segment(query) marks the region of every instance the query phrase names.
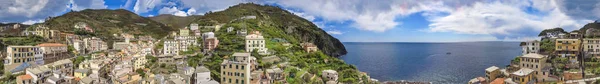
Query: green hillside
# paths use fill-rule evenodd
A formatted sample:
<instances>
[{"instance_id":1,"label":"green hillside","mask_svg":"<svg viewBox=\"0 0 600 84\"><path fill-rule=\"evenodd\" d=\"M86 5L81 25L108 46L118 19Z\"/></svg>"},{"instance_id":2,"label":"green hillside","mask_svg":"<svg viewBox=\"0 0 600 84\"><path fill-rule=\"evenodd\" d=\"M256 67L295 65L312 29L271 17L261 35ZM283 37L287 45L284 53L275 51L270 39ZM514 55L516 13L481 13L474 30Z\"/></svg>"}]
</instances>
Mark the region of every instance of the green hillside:
<instances>
[{"instance_id":1,"label":"green hillside","mask_svg":"<svg viewBox=\"0 0 600 84\"><path fill-rule=\"evenodd\" d=\"M54 30L59 30L62 32L74 33L78 30L75 30L74 25L79 22L84 22L95 31L92 35L103 39L111 45L113 40L118 40L113 37L113 33L114 34L126 33L134 35L149 35L155 38L161 38L167 35L171 31L178 30L175 28L169 27L162 24L158 22L140 16L132 12L126 10L120 9L116 10L98 9L88 9L81 11L77 12L73 11L57 17L53 17L47 21L43 24Z\"/></svg>"},{"instance_id":2,"label":"green hillside","mask_svg":"<svg viewBox=\"0 0 600 84\"><path fill-rule=\"evenodd\" d=\"M308 42L315 43L323 53L335 57L347 54L347 52L343 44L337 39L328 34L309 21L280 8L273 6L265 6L249 3L245 4L241 4L229 7L229 8L223 11L215 12L210 12L201 17L195 23L203 25L227 24L222 27L220 32L226 32L226 27L233 27L237 30L244 29L248 29L249 32L254 30L262 32L266 38L281 38L286 40L293 44L299 44L303 42ZM256 19L240 19L245 16L256 16Z\"/></svg>"},{"instance_id":3,"label":"green hillside","mask_svg":"<svg viewBox=\"0 0 600 84\"><path fill-rule=\"evenodd\" d=\"M198 15L188 16L184 17L171 15L167 14L162 14L164 15L160 15L153 17L149 17L149 19L165 24L167 26L174 28L182 28L187 26L197 19L197 18L202 17Z\"/></svg>"}]
</instances>

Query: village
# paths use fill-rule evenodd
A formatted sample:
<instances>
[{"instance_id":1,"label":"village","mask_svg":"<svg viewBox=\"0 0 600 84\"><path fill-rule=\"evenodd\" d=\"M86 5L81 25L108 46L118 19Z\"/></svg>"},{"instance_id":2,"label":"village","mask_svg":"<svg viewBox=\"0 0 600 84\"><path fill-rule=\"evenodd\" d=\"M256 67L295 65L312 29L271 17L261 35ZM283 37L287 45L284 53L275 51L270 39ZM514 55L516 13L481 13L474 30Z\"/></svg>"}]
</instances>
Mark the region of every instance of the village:
<instances>
[{"instance_id":1,"label":"village","mask_svg":"<svg viewBox=\"0 0 600 84\"><path fill-rule=\"evenodd\" d=\"M522 48L522 55L512 60L508 66L492 66L484 70L486 75L483 77L476 77L469 81L469 84L532 84L536 83L547 84L565 83L569 84L582 83L598 83L600 79L600 73L597 67L598 61L600 54L600 39L596 37L597 30L591 29L584 31L575 30L570 32L566 32L560 28L544 30L539 36L541 40L533 40L521 42L520 45ZM589 23L588 25L600 24L599 22Z\"/></svg>"},{"instance_id":2,"label":"village","mask_svg":"<svg viewBox=\"0 0 600 84\"><path fill-rule=\"evenodd\" d=\"M42 25L35 25L29 29L11 35L19 37L42 37L46 42L35 45L7 45L4 53L0 53L4 59L4 74L1 78L16 78L7 83L28 84L220 84L286 84L296 80L319 81L310 83L341 84L338 71L330 69L315 71L320 69L309 69L300 67L312 66L305 63L298 65L290 63L291 57L279 56L283 53L276 53L275 49L269 49L270 45L276 45L284 48L279 50L290 50L296 46L303 51L294 53L309 54L321 51L314 43L305 42L298 44L290 43L281 38L267 38L263 36L262 32L245 28L223 27L224 24L205 26L193 23L160 39L156 39L149 36L135 35L124 33L111 35L118 39L112 43L102 38L86 35L85 33L91 33L98 32L84 22L79 22L72 27L77 31L86 32L82 35L78 33L67 33L52 29ZM233 42L243 44L241 51L229 52L221 52L217 50L220 46L226 46ZM234 35L238 38L243 38L243 41L219 40L218 35L222 33L216 31ZM367 74L363 72L361 81L370 81L377 82L377 80L369 78ZM13 28L19 28L19 24L6 26L1 30L9 30ZM316 60L321 63L336 62L336 60L329 60ZM240 19L253 19L257 16L247 16Z\"/></svg>"}]
</instances>

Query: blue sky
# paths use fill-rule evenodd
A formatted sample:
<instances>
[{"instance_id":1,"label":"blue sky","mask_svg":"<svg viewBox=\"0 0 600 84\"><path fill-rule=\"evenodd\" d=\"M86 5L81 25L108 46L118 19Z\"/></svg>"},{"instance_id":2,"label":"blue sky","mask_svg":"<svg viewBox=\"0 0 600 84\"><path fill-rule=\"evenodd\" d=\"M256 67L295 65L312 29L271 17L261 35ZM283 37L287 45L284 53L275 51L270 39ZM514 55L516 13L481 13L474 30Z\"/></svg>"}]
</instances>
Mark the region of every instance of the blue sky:
<instances>
[{"instance_id":1,"label":"blue sky","mask_svg":"<svg viewBox=\"0 0 600 84\"><path fill-rule=\"evenodd\" d=\"M254 3L278 6L306 19L311 21L330 34L344 42L453 42L476 41L518 41L536 39L538 32L550 28L561 27L569 31L580 28L584 25L600 18L600 1L596 0L374 0L250 0L1 0L0 5L0 11L0 22L12 22L29 24L43 22L44 18L51 16L58 16L70 11L78 11L86 9L126 9L145 17L149 17L164 14L171 14L179 16L201 15L209 11L219 11L240 3Z\"/></svg>"}]
</instances>

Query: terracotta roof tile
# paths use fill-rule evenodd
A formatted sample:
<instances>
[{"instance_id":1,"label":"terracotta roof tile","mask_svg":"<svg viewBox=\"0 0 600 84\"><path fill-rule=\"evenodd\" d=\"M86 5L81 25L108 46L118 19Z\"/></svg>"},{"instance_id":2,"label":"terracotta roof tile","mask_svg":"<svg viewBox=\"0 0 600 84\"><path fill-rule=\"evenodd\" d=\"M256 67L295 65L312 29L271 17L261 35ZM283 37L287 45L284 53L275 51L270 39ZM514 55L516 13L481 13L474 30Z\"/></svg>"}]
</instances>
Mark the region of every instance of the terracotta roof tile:
<instances>
[{"instance_id":1,"label":"terracotta roof tile","mask_svg":"<svg viewBox=\"0 0 600 84\"><path fill-rule=\"evenodd\" d=\"M66 46L68 45L57 43L41 43L43 44L39 44L36 46L45 47L55 47Z\"/></svg>"}]
</instances>

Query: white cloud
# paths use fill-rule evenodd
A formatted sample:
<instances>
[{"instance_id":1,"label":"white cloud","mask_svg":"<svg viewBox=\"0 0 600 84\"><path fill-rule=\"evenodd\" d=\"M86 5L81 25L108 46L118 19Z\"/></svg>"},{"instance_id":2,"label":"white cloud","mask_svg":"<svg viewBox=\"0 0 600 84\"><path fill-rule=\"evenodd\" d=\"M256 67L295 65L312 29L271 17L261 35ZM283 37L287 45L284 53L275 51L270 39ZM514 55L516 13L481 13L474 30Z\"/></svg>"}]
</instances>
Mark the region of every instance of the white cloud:
<instances>
[{"instance_id":1,"label":"white cloud","mask_svg":"<svg viewBox=\"0 0 600 84\"><path fill-rule=\"evenodd\" d=\"M162 0L137 0L135 4L133 10L135 11L133 12L140 13L145 13L152 10L153 9L157 6L159 6L162 2Z\"/></svg>"},{"instance_id":2,"label":"white cloud","mask_svg":"<svg viewBox=\"0 0 600 84\"><path fill-rule=\"evenodd\" d=\"M61 13L62 12L66 11L69 0L16 0L2 0L4 1L0 1L0 13L0 22L22 22L33 19L42 19L46 18L50 16L55 16Z\"/></svg>"},{"instance_id":3,"label":"white cloud","mask_svg":"<svg viewBox=\"0 0 600 84\"><path fill-rule=\"evenodd\" d=\"M539 6L539 11L547 13L547 15L528 13L522 9L531 5L515 4L500 2L492 2L488 3L478 2L471 6L461 7L460 10L456 10L444 13L449 13L449 15L433 15L427 20L431 22L428 29L432 32L453 32L465 34L486 34L496 36L494 37L502 39L509 38L528 38L535 37L540 30L551 28L560 27L567 28L567 30L571 30L582 27L586 23L590 22L590 20L576 20L571 18L557 8L553 7L552 2L543 4L534 4L534 6Z\"/></svg>"},{"instance_id":4,"label":"white cloud","mask_svg":"<svg viewBox=\"0 0 600 84\"><path fill-rule=\"evenodd\" d=\"M171 14L177 16L188 16L188 13L185 12L180 10L176 7L170 7L172 8L166 7L162 7L164 8L160 9L158 13L161 14Z\"/></svg>"},{"instance_id":5,"label":"white cloud","mask_svg":"<svg viewBox=\"0 0 600 84\"><path fill-rule=\"evenodd\" d=\"M192 8L188 9L188 11L186 13L189 15L196 15L197 13L196 14L196 9Z\"/></svg>"},{"instance_id":6,"label":"white cloud","mask_svg":"<svg viewBox=\"0 0 600 84\"><path fill-rule=\"evenodd\" d=\"M338 35L340 35L344 33L338 30L329 30L331 31L325 31L329 34Z\"/></svg>"},{"instance_id":7,"label":"white cloud","mask_svg":"<svg viewBox=\"0 0 600 84\"><path fill-rule=\"evenodd\" d=\"M31 25L37 23L42 23L46 20L40 19L38 20L30 20L20 23L22 24Z\"/></svg>"},{"instance_id":8,"label":"white cloud","mask_svg":"<svg viewBox=\"0 0 600 84\"><path fill-rule=\"evenodd\" d=\"M587 3L590 6L584 5L566 6L564 5L585 3L585 1L578 2L558 0L513 0L491 1L465 0L460 1L428 0L411 0L405 1L383 0L375 2L370 1L358 0L304 0L300 1L296 0L282 0L274 2L285 7L298 9L302 11L299 15L304 16L312 16L322 18L326 21L340 22L351 21L351 26L362 30L378 32L384 32L402 25L402 22L398 21L409 15L420 13L430 22L429 27L424 31L435 32L452 32L462 34L473 34L490 35L500 39L513 38L527 38L534 37L543 29L558 27L562 27L568 30L578 29L587 23L592 21L588 19L573 18L572 14L563 11L568 10L585 10L594 12L597 8L600 11L600 1L596 2ZM577 9L572 7L585 6L586 9ZM576 14L591 14L581 12ZM598 17L600 17L600 13L598 13Z\"/></svg>"},{"instance_id":9,"label":"white cloud","mask_svg":"<svg viewBox=\"0 0 600 84\"><path fill-rule=\"evenodd\" d=\"M301 12L297 12L292 10L286 10L296 15L301 17L310 21L314 21L315 20L315 16L309 15Z\"/></svg>"},{"instance_id":10,"label":"white cloud","mask_svg":"<svg viewBox=\"0 0 600 84\"><path fill-rule=\"evenodd\" d=\"M379 32L383 32L395 28L403 23L395 21L395 20L408 15L418 12L422 10L441 10L443 9L431 8L427 9L423 7L419 7L420 5L439 4L441 3L432 3L428 2L416 3L421 1L390 1L386 0L374 2L373 1L357 0L291 0L282 0L275 3L283 5L281 6L300 9L304 12L300 13L310 16L317 16L322 18L327 21L335 21L339 22L350 21L355 22L351 24L356 28L363 30Z\"/></svg>"},{"instance_id":11,"label":"white cloud","mask_svg":"<svg viewBox=\"0 0 600 84\"><path fill-rule=\"evenodd\" d=\"M72 5L71 9L77 11L83 10L86 9L103 9L107 8L107 6L103 4L105 3L104 0L70 0L70 4L72 4Z\"/></svg>"}]
</instances>

